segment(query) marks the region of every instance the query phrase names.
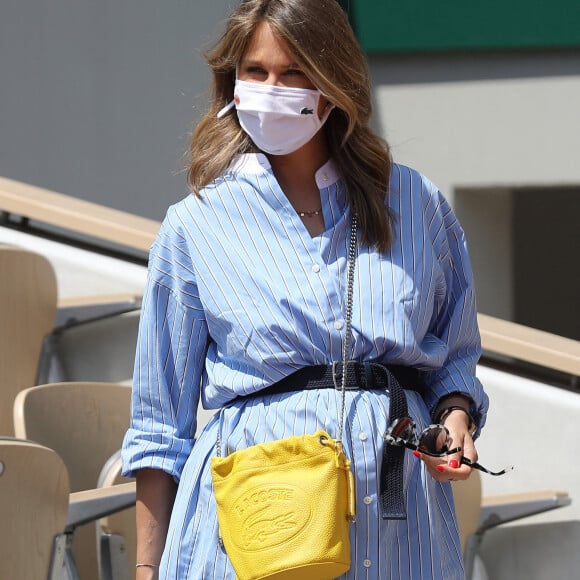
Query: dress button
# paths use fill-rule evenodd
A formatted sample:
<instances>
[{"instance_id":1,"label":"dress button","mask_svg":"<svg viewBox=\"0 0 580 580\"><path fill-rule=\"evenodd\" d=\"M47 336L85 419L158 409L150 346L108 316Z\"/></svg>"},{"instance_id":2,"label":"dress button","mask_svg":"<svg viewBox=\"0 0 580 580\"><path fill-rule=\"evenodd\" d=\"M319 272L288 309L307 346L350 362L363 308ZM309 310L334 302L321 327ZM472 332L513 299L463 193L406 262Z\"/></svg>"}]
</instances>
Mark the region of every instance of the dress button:
<instances>
[{"instance_id":1,"label":"dress button","mask_svg":"<svg viewBox=\"0 0 580 580\"><path fill-rule=\"evenodd\" d=\"M369 496L365 496L363 499L363 503L367 505L370 505L372 502L373 501L371 497Z\"/></svg>"},{"instance_id":2,"label":"dress button","mask_svg":"<svg viewBox=\"0 0 580 580\"><path fill-rule=\"evenodd\" d=\"M359 439L362 441L366 441L368 437L366 433L362 432L359 435Z\"/></svg>"},{"instance_id":3,"label":"dress button","mask_svg":"<svg viewBox=\"0 0 580 580\"><path fill-rule=\"evenodd\" d=\"M366 568L370 568L372 564L370 560L366 559L363 562L363 566Z\"/></svg>"},{"instance_id":4,"label":"dress button","mask_svg":"<svg viewBox=\"0 0 580 580\"><path fill-rule=\"evenodd\" d=\"M319 273L321 268L320 267L318 264L316 264L312 266L312 271L315 273Z\"/></svg>"},{"instance_id":5,"label":"dress button","mask_svg":"<svg viewBox=\"0 0 580 580\"><path fill-rule=\"evenodd\" d=\"M327 173L323 173L322 175L322 179L325 181L327 181L329 178Z\"/></svg>"},{"instance_id":6,"label":"dress button","mask_svg":"<svg viewBox=\"0 0 580 580\"><path fill-rule=\"evenodd\" d=\"M343 322L341 321L335 321L334 326L336 330L341 330L343 327Z\"/></svg>"}]
</instances>

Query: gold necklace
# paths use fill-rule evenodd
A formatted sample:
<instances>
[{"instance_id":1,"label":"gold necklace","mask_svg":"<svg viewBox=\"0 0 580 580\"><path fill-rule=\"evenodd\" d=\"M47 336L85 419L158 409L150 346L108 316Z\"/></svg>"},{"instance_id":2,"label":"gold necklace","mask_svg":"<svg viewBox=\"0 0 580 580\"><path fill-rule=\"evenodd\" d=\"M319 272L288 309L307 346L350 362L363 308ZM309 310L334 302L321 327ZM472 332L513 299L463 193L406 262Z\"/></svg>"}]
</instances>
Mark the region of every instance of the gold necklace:
<instances>
[{"instance_id":1,"label":"gold necklace","mask_svg":"<svg viewBox=\"0 0 580 580\"><path fill-rule=\"evenodd\" d=\"M322 212L322 208L320 208L313 210L299 211L297 212L300 217L312 217L320 215Z\"/></svg>"}]
</instances>

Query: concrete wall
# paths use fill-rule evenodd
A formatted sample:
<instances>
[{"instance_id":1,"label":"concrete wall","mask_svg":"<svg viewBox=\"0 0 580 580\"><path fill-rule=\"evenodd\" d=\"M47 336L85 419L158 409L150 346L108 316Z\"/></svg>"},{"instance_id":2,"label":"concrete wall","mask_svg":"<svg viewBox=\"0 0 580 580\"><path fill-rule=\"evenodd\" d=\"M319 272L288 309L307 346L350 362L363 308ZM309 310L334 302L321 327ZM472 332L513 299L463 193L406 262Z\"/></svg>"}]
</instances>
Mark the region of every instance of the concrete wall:
<instances>
[{"instance_id":1,"label":"concrete wall","mask_svg":"<svg viewBox=\"0 0 580 580\"><path fill-rule=\"evenodd\" d=\"M371 57L371 70L375 87L376 109L379 125L391 144L396 160L416 166L432 178L452 200L455 188L464 187L580 184L580 165L577 160L580 147L580 52L556 52L550 53L529 52L513 53L483 53Z\"/></svg>"},{"instance_id":2,"label":"concrete wall","mask_svg":"<svg viewBox=\"0 0 580 580\"><path fill-rule=\"evenodd\" d=\"M164 215L166 207L186 194L182 155L186 149L192 124L203 106L208 76L201 53L215 37L232 0L159 2L155 0L61 0L24 2L10 0L2 2L0 12L0 174L9 177L156 219Z\"/></svg>"}]
</instances>

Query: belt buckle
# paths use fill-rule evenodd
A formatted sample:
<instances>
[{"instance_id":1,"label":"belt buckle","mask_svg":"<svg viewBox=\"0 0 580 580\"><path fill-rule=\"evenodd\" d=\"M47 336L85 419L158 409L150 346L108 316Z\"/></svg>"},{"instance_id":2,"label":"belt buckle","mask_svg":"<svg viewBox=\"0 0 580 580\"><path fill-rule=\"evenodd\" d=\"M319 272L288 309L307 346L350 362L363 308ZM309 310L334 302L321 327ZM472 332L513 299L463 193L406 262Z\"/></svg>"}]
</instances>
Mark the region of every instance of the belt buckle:
<instances>
[{"instance_id":1,"label":"belt buckle","mask_svg":"<svg viewBox=\"0 0 580 580\"><path fill-rule=\"evenodd\" d=\"M332 364L332 377L335 390L342 390L342 378L345 371L345 363L342 361L334 361ZM355 384L351 386L346 385L345 390L358 390L359 387ZM346 369L348 369L348 365L352 363L356 363L356 360L346 360Z\"/></svg>"}]
</instances>

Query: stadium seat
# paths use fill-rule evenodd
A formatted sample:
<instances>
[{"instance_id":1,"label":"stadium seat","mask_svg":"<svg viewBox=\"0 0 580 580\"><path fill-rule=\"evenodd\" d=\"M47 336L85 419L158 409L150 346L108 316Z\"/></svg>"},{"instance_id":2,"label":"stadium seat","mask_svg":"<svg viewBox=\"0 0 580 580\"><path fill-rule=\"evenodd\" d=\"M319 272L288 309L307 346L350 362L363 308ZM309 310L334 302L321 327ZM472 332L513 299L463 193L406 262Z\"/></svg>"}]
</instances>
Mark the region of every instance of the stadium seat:
<instances>
[{"instance_id":1,"label":"stadium seat","mask_svg":"<svg viewBox=\"0 0 580 580\"><path fill-rule=\"evenodd\" d=\"M52 332L57 310L57 285L55 273L49 261L39 254L17 247L2 245L0 251L0 435L14 436L12 409L14 399L19 390L36 385L45 338Z\"/></svg>"},{"instance_id":2,"label":"stadium seat","mask_svg":"<svg viewBox=\"0 0 580 580\"><path fill-rule=\"evenodd\" d=\"M35 386L22 390L16 397L14 404L14 423L17 437L30 439L54 450L63 458L69 474L71 491L78 492L96 488L102 468L113 453L120 449L123 437L129 425L131 387L114 383L66 382ZM73 546L73 554L82 580L98 580L98 571L95 525L88 525L76 531Z\"/></svg>"},{"instance_id":3,"label":"stadium seat","mask_svg":"<svg viewBox=\"0 0 580 580\"><path fill-rule=\"evenodd\" d=\"M0 437L0 579L16 578L26 580L60 577L56 575L49 575L55 541L66 525L70 491L67 470L63 461L55 451L33 442L7 437ZM57 562L53 562L53 566L57 567Z\"/></svg>"}]
</instances>

